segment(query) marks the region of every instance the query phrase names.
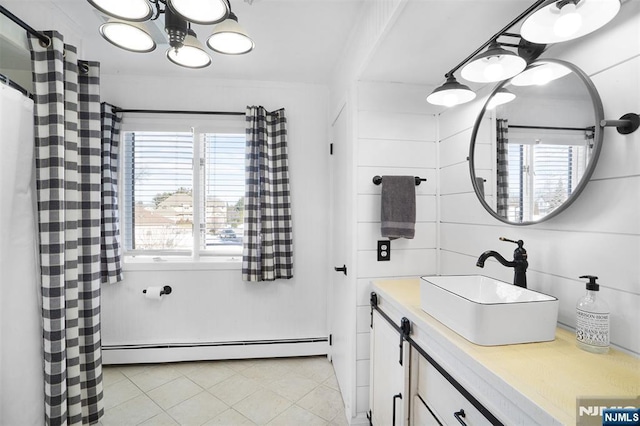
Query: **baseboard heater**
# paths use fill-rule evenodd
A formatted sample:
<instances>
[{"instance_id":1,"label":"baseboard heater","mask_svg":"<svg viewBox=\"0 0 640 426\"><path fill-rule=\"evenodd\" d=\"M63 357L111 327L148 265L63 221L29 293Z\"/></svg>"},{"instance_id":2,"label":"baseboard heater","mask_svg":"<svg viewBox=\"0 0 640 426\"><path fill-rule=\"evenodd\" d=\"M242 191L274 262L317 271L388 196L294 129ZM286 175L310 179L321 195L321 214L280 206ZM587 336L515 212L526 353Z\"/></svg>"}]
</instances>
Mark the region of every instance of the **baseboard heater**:
<instances>
[{"instance_id":1,"label":"baseboard heater","mask_svg":"<svg viewBox=\"0 0 640 426\"><path fill-rule=\"evenodd\" d=\"M213 342L179 343L130 344L122 345L102 345L103 364L127 364L171 362L205 360L287 357L319 355L324 355L328 354L329 339L325 337L317 338L237 341Z\"/></svg>"}]
</instances>

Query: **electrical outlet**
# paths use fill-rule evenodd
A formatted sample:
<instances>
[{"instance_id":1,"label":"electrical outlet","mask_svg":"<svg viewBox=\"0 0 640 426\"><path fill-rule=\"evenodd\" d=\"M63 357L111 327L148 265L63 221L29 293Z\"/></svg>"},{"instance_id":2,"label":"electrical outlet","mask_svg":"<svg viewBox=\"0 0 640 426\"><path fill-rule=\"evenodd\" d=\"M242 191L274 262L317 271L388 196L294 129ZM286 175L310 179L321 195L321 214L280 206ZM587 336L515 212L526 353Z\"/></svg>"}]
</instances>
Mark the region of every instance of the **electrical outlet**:
<instances>
[{"instance_id":1,"label":"electrical outlet","mask_svg":"<svg viewBox=\"0 0 640 426\"><path fill-rule=\"evenodd\" d=\"M389 261L390 259L390 252L391 248L390 243L392 243L388 240L379 240L377 243L377 260L380 261Z\"/></svg>"}]
</instances>

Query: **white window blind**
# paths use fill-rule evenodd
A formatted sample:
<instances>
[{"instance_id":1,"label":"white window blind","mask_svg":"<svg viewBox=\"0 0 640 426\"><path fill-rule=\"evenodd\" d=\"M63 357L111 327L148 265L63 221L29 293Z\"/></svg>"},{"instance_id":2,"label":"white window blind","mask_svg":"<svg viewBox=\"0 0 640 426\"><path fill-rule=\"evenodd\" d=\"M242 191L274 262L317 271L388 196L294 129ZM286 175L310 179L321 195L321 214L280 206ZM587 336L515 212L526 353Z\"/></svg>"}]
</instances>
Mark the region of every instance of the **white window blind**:
<instances>
[{"instance_id":1,"label":"white window blind","mask_svg":"<svg viewBox=\"0 0 640 426\"><path fill-rule=\"evenodd\" d=\"M222 133L155 131L136 131L124 131L123 198L124 238L126 251L130 254L155 254L236 255L241 253L243 237L244 193L244 164L245 134Z\"/></svg>"},{"instance_id":2,"label":"white window blind","mask_svg":"<svg viewBox=\"0 0 640 426\"><path fill-rule=\"evenodd\" d=\"M240 254L243 238L244 201L245 179L245 134L203 134L203 166L201 172L202 180L205 184L204 198L203 227L202 247L206 250L207 254L211 252L224 252Z\"/></svg>"},{"instance_id":3,"label":"white window blind","mask_svg":"<svg viewBox=\"0 0 640 426\"><path fill-rule=\"evenodd\" d=\"M510 142L508 146L509 166L509 219L519 221L532 221L548 214L561 205L574 191L586 167L587 144L583 142L578 145L554 144L518 144Z\"/></svg>"}]
</instances>

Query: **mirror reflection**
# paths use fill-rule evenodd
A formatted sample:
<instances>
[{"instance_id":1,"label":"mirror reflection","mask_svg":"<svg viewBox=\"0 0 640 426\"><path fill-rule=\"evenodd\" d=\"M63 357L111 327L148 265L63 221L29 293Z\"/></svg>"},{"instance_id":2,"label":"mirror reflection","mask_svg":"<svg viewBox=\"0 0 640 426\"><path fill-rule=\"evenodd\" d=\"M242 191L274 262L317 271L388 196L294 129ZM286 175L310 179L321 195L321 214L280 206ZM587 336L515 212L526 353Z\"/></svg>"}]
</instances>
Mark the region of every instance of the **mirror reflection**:
<instances>
[{"instance_id":1,"label":"mirror reflection","mask_svg":"<svg viewBox=\"0 0 640 426\"><path fill-rule=\"evenodd\" d=\"M496 219L513 224L530 224L550 218L566 208L581 191L592 172L600 150L601 130L597 125L602 117L602 105L593 84L581 70L565 61L543 60L532 64L521 74L497 86L476 121L470 151L470 168L473 185L482 204Z\"/></svg>"}]
</instances>

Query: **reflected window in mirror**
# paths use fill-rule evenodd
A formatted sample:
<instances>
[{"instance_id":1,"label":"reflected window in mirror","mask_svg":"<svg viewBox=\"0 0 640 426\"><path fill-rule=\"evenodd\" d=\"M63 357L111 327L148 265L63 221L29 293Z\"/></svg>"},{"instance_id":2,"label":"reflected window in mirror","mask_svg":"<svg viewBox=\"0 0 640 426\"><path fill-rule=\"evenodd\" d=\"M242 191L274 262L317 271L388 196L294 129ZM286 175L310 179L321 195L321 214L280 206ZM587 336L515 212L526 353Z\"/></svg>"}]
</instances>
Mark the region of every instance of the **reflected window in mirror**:
<instances>
[{"instance_id":1,"label":"reflected window in mirror","mask_svg":"<svg viewBox=\"0 0 640 426\"><path fill-rule=\"evenodd\" d=\"M574 192L587 166L587 160L593 147L593 128L559 129L531 129L526 126L512 126L502 123L506 129L503 133L507 138L506 148L507 162L506 160L507 190L503 192L507 199L498 201L498 205L505 205L501 212L508 220L517 222L538 221L562 205Z\"/></svg>"}]
</instances>

